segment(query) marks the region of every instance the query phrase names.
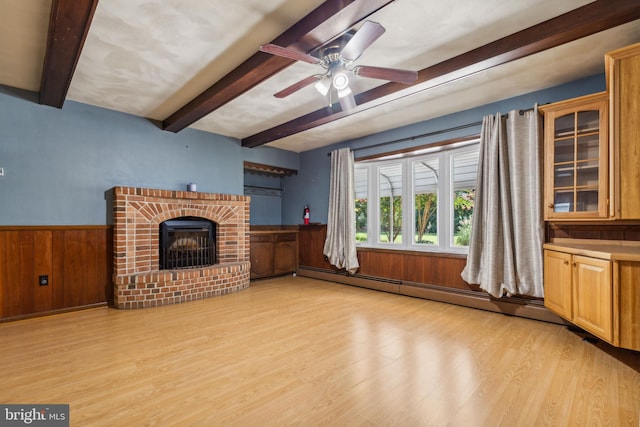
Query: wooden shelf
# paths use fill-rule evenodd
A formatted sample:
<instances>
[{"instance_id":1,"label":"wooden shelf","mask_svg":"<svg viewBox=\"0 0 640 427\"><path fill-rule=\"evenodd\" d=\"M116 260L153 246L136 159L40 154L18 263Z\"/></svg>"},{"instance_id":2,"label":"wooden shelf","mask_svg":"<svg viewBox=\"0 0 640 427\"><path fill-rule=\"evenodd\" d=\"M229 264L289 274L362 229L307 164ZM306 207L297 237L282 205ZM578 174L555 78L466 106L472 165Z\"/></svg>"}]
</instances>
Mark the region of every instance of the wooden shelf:
<instances>
[{"instance_id":1,"label":"wooden shelf","mask_svg":"<svg viewBox=\"0 0 640 427\"><path fill-rule=\"evenodd\" d=\"M252 172L263 173L272 175L283 176L297 175L297 170L276 166L245 161L244 164L244 170Z\"/></svg>"}]
</instances>

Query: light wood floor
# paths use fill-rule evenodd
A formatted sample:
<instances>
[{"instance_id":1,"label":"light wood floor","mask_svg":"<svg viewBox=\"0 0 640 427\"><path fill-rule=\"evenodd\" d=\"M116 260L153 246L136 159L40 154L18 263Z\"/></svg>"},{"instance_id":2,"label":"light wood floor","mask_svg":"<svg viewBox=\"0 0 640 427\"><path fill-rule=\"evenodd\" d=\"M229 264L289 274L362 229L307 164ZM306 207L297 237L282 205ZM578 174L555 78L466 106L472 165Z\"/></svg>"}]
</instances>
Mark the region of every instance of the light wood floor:
<instances>
[{"instance_id":1,"label":"light wood floor","mask_svg":"<svg viewBox=\"0 0 640 427\"><path fill-rule=\"evenodd\" d=\"M165 307L128 311L102 308L0 324L0 403L69 403L72 426L233 426L277 425L378 426L581 426L585 425L638 426L640 418L640 353L591 344L562 326L295 276L255 282L246 291L215 298Z\"/></svg>"}]
</instances>

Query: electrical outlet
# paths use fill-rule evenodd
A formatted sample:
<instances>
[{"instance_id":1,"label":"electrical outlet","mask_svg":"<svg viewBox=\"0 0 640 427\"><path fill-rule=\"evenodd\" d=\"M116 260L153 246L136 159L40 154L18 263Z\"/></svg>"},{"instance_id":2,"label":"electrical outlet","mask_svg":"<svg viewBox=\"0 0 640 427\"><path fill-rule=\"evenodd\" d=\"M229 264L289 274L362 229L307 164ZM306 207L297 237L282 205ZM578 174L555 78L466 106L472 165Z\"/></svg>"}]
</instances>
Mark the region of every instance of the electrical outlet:
<instances>
[{"instance_id":1,"label":"electrical outlet","mask_svg":"<svg viewBox=\"0 0 640 427\"><path fill-rule=\"evenodd\" d=\"M46 286L49 284L49 280L48 275L40 275L39 278L39 286Z\"/></svg>"}]
</instances>

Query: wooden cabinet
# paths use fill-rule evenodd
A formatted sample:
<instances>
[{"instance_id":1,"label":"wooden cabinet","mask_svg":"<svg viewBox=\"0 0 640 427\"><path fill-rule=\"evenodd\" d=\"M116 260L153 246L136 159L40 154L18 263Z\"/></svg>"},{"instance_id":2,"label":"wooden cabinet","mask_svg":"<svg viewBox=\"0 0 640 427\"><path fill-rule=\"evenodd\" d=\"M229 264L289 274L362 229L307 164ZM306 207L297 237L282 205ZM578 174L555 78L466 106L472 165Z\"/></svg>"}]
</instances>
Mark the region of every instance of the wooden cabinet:
<instances>
[{"instance_id":1,"label":"wooden cabinet","mask_svg":"<svg viewBox=\"0 0 640 427\"><path fill-rule=\"evenodd\" d=\"M573 255L573 323L580 327L609 342L613 340L612 320L612 293L611 261L575 255Z\"/></svg>"},{"instance_id":2,"label":"wooden cabinet","mask_svg":"<svg viewBox=\"0 0 640 427\"><path fill-rule=\"evenodd\" d=\"M610 261L575 255L569 253L552 250L545 250L544 257L544 263L545 306L562 317L589 332L607 341L612 343L612 282Z\"/></svg>"},{"instance_id":3,"label":"wooden cabinet","mask_svg":"<svg viewBox=\"0 0 640 427\"><path fill-rule=\"evenodd\" d=\"M607 91L595 94L541 106L540 110L544 115L544 218L551 221L574 220L640 220L640 127L640 43L623 48L609 52L605 56Z\"/></svg>"},{"instance_id":4,"label":"wooden cabinet","mask_svg":"<svg viewBox=\"0 0 640 427\"><path fill-rule=\"evenodd\" d=\"M250 275L250 279L271 276L273 275L273 267L274 253L273 248L272 235L268 234L262 234L256 235L252 234L250 238L250 260L251 264Z\"/></svg>"},{"instance_id":5,"label":"wooden cabinet","mask_svg":"<svg viewBox=\"0 0 640 427\"><path fill-rule=\"evenodd\" d=\"M544 186L545 201L544 214L545 220L580 219L601 219L609 217L608 204L609 199L608 142L608 97L606 92L595 94L543 106L539 108L544 114Z\"/></svg>"},{"instance_id":6,"label":"wooden cabinet","mask_svg":"<svg viewBox=\"0 0 640 427\"><path fill-rule=\"evenodd\" d=\"M545 289L544 302L545 306L559 315L568 320L572 318L572 270L571 266L572 262L572 255L566 253L548 250L544 250L544 279Z\"/></svg>"},{"instance_id":7,"label":"wooden cabinet","mask_svg":"<svg viewBox=\"0 0 640 427\"><path fill-rule=\"evenodd\" d=\"M251 268L250 277L253 279L274 276L292 273L297 270L297 256L298 250L296 230L268 230L252 231L250 239L250 252Z\"/></svg>"},{"instance_id":8,"label":"wooden cabinet","mask_svg":"<svg viewBox=\"0 0 640 427\"><path fill-rule=\"evenodd\" d=\"M612 345L640 351L640 244L627 242L594 242L573 240L567 243L545 243L544 260L544 268L545 306L560 316Z\"/></svg>"},{"instance_id":9,"label":"wooden cabinet","mask_svg":"<svg viewBox=\"0 0 640 427\"><path fill-rule=\"evenodd\" d=\"M273 274L278 275L291 273L296 271L297 267L297 254L298 250L297 245L297 233L278 233L273 236L274 241L273 246L274 259L273 260Z\"/></svg>"},{"instance_id":10,"label":"wooden cabinet","mask_svg":"<svg viewBox=\"0 0 640 427\"><path fill-rule=\"evenodd\" d=\"M616 172L611 183L611 190L615 196L612 201L611 215L618 219L640 219L640 161L640 43L607 53L605 58L607 85L610 95L610 117L611 129L610 133L611 147L611 166Z\"/></svg>"}]
</instances>

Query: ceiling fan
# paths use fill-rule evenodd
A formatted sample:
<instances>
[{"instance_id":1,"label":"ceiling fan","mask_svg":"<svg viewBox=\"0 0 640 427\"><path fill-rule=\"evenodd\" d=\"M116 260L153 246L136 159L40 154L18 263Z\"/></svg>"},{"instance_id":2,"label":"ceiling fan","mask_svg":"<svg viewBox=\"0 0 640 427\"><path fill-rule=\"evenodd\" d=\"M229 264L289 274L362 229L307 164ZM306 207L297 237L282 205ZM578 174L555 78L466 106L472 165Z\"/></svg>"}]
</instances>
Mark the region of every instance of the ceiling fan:
<instances>
[{"instance_id":1,"label":"ceiling fan","mask_svg":"<svg viewBox=\"0 0 640 427\"><path fill-rule=\"evenodd\" d=\"M274 94L278 98L283 98L313 83L318 91L324 96L329 95L329 104L331 105L331 97L333 93L337 94L342 110L346 111L356 106L355 98L349 86L349 74L407 84L417 81L417 72L406 70L361 65L353 66L353 62L357 60L367 48L386 31L381 24L366 20L359 30L352 34L346 33L347 37L342 37L320 49L317 57L292 49L272 44L260 46L260 51L285 58L319 65L326 70L323 74L312 75Z\"/></svg>"}]
</instances>

